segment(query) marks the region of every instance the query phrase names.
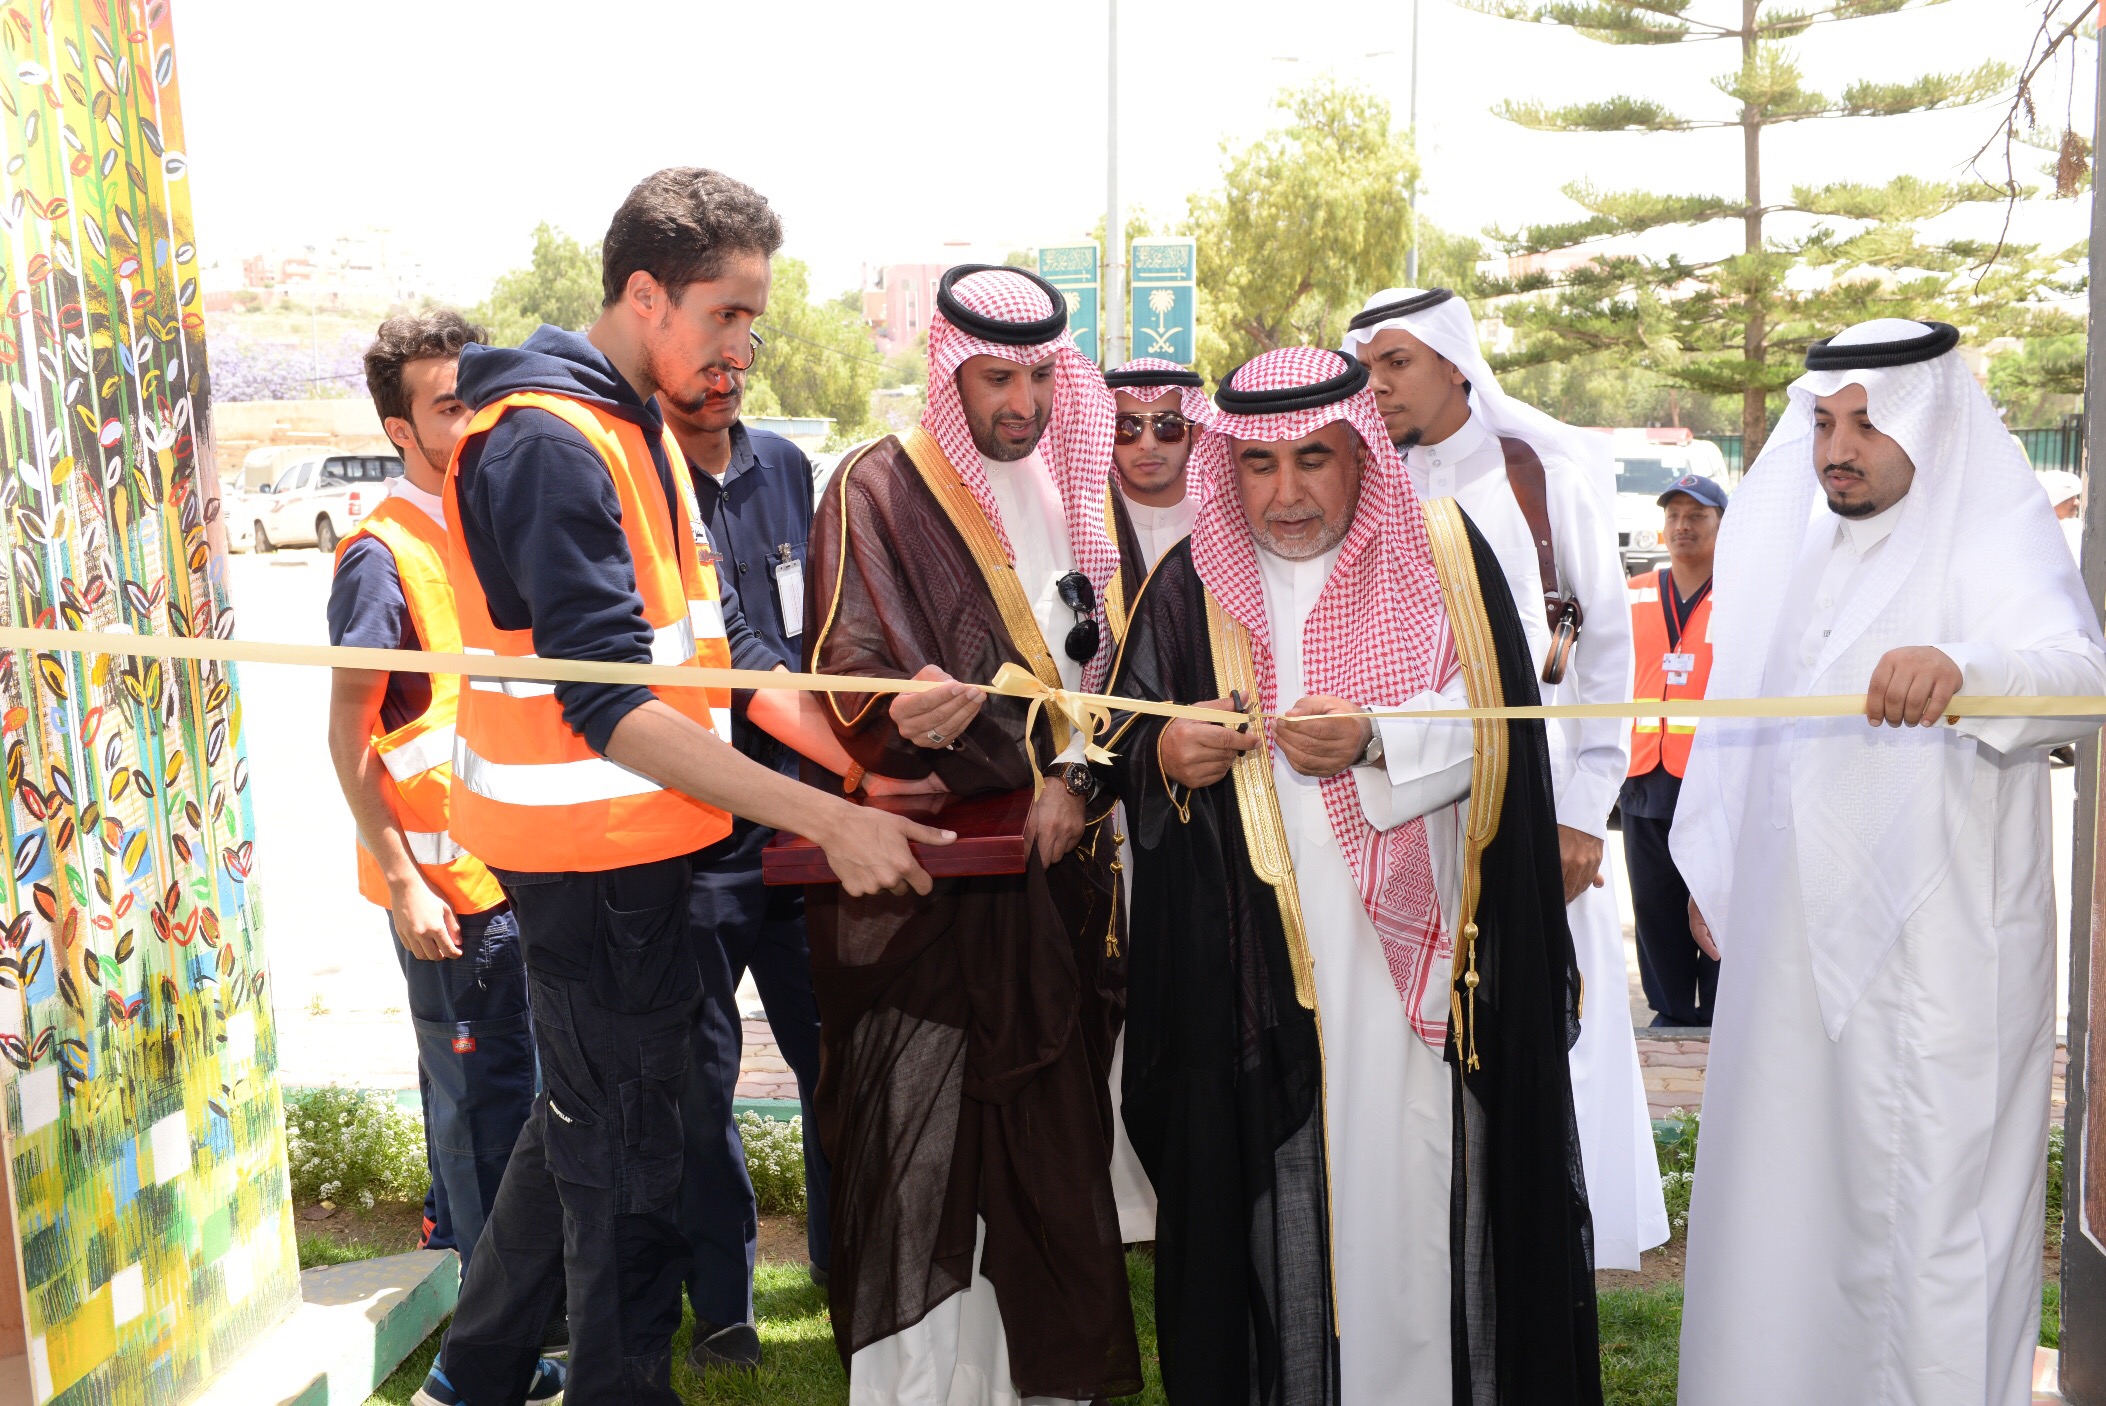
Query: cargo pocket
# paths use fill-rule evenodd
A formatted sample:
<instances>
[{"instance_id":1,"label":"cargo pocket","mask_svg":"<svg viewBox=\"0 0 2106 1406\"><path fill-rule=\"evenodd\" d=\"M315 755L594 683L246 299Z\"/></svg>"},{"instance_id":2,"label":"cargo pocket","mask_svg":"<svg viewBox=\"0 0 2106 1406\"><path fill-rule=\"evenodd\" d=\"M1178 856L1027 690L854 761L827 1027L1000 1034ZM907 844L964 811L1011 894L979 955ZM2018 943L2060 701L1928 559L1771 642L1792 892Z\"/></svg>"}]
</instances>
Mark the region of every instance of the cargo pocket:
<instances>
[{"instance_id":1,"label":"cargo pocket","mask_svg":"<svg viewBox=\"0 0 2106 1406\"><path fill-rule=\"evenodd\" d=\"M586 1187L609 1189L615 1186L616 1159L602 1107L604 1100L572 1021L566 992L548 982L533 981L536 1043L540 1053L546 1105L546 1147L550 1170L559 1179Z\"/></svg>"},{"instance_id":2,"label":"cargo pocket","mask_svg":"<svg viewBox=\"0 0 2106 1406\"><path fill-rule=\"evenodd\" d=\"M595 1001L619 1014L642 1015L691 1004L700 994L700 975L688 943L689 921L686 870L682 865L680 881L663 893L626 894L610 886L601 899L599 933L590 978ZM641 906L627 906L641 899Z\"/></svg>"},{"instance_id":3,"label":"cargo pocket","mask_svg":"<svg viewBox=\"0 0 2106 1406\"><path fill-rule=\"evenodd\" d=\"M621 1190L621 1212L634 1215L657 1209L675 1199L681 1183L684 1143L681 1100L691 1061L690 1035L684 1021L638 1038L638 1078L623 1081L619 1089L622 1139L627 1170Z\"/></svg>"}]
</instances>

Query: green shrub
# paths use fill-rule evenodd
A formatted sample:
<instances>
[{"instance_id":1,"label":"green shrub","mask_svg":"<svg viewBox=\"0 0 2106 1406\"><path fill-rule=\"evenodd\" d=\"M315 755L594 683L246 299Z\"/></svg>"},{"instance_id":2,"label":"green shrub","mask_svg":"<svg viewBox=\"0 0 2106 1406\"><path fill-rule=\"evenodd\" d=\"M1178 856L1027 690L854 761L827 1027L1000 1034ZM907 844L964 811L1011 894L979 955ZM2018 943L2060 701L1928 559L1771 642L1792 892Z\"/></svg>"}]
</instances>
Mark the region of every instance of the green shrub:
<instances>
[{"instance_id":1,"label":"green shrub","mask_svg":"<svg viewBox=\"0 0 2106 1406\"><path fill-rule=\"evenodd\" d=\"M804 1215L806 1209L801 1116L782 1121L766 1118L749 1110L738 1115L737 1128L743 1144L748 1171L755 1193L759 1213Z\"/></svg>"},{"instance_id":2,"label":"green shrub","mask_svg":"<svg viewBox=\"0 0 2106 1406\"><path fill-rule=\"evenodd\" d=\"M430 1181L421 1119L384 1094L356 1089L323 1087L289 1091L285 1097L289 1162L293 1195L296 1202L355 1202L368 1210L380 1201L421 1202Z\"/></svg>"},{"instance_id":3,"label":"green shrub","mask_svg":"<svg viewBox=\"0 0 2106 1406\"><path fill-rule=\"evenodd\" d=\"M2051 1125L2049 1132L2046 1190L2046 1234L2049 1242L2059 1244L2062 1232L2064 1209L2064 1163L2065 1129L2060 1123Z\"/></svg>"},{"instance_id":4,"label":"green shrub","mask_svg":"<svg viewBox=\"0 0 2106 1406\"><path fill-rule=\"evenodd\" d=\"M1655 1125L1655 1144L1671 1235L1683 1235L1687 1228L1700 1119L1699 1113L1676 1109Z\"/></svg>"}]
</instances>

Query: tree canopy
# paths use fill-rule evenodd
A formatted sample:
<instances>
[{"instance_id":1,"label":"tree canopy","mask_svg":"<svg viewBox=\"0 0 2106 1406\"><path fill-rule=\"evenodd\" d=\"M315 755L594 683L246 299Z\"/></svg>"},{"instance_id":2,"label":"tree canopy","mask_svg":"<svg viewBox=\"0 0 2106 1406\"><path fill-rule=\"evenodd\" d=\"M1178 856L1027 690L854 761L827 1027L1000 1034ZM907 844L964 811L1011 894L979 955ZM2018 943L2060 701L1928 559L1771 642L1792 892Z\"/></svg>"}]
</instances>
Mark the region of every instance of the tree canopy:
<instances>
[{"instance_id":1,"label":"tree canopy","mask_svg":"<svg viewBox=\"0 0 2106 1406\"><path fill-rule=\"evenodd\" d=\"M1389 104L1372 93L1326 80L1283 92L1276 103L1288 120L1240 151L1224 145L1225 167L1219 189L1190 198L1186 231L1198 239L1199 370L1216 378L1258 353L1289 344L1336 344L1347 321L1370 293L1402 282L1411 242L1410 194L1420 167L1407 137L1393 129ZM1426 282L1440 282L1441 265L1475 258L1475 242L1445 239L1438 258L1421 258ZM1435 234L1423 220L1422 235Z\"/></svg>"},{"instance_id":2,"label":"tree canopy","mask_svg":"<svg viewBox=\"0 0 2106 1406\"><path fill-rule=\"evenodd\" d=\"M1739 67L1713 80L1728 103L1711 112L1681 113L1649 98L1621 95L1566 106L1510 99L1493 112L1519 125L1543 131L1669 133L1733 127L1743 132L1743 182L1739 193L1611 191L1580 182L1564 188L1584 217L1491 234L1525 272L1485 288L1491 294L1533 294L1501 308L1521 337L1512 365L1603 357L1647 369L1670 385L1741 400L1741 429L1751 458L1765 438L1769 400L1796 375L1804 346L1848 323L1876 316L1935 317L1959 324L1971 337L2047 335L2072 330L2076 318L2053 303L2079 286L2081 250L2058 251L1928 235L1920 226L1967 204L2007 200L2012 192L1986 182L1900 176L1882 183L1843 182L1765 193L1761 139L1772 126L1803 121L1899 116L1982 102L2009 88L2013 70L1995 61L1895 83L1858 81L1831 95L1808 88L1790 41L1916 7L1934 0L1836 0L1807 9L1790 0L1739 0L1737 21L1696 17L1685 0L1475 0L1474 7L1500 17L1568 26L1585 39L1618 46L1730 41L1741 51ZM1719 221L1740 225L1740 251L1713 260L1632 252L1635 237L1667 227L1699 228ZM1549 273L1531 256L1589 250L1593 257L1556 259ZM1768 221L1794 215L1783 233Z\"/></svg>"},{"instance_id":3,"label":"tree canopy","mask_svg":"<svg viewBox=\"0 0 2106 1406\"><path fill-rule=\"evenodd\" d=\"M877 356L869 330L863 325L858 297L853 291L828 301L810 301L808 266L801 260L779 255L775 257L768 309L756 326L766 343L749 378L748 405L750 413L832 417L837 436L858 436L870 424L870 397L886 364ZM761 409L770 399L778 409Z\"/></svg>"},{"instance_id":4,"label":"tree canopy","mask_svg":"<svg viewBox=\"0 0 2106 1406\"><path fill-rule=\"evenodd\" d=\"M516 346L544 322L571 331L581 331L595 319L601 308L601 257L598 243L584 244L545 222L536 226L530 264L498 276L486 300L470 311L471 318L485 326L496 345Z\"/></svg>"}]
</instances>

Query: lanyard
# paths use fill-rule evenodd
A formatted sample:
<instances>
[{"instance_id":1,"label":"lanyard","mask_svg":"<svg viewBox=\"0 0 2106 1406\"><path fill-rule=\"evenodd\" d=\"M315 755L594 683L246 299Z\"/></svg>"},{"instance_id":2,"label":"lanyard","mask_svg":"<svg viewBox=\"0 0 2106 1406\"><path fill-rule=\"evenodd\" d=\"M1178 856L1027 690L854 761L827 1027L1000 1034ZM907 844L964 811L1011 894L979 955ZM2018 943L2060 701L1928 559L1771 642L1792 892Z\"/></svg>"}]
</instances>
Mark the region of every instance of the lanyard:
<instances>
[{"instance_id":1,"label":"lanyard","mask_svg":"<svg viewBox=\"0 0 2106 1406\"><path fill-rule=\"evenodd\" d=\"M1678 614L1678 600L1670 568L1661 568L1658 573L1659 595L1671 649L1679 650L1682 633L1688 619L1708 595L1712 582L1708 580L1698 588L1688 602L1688 615Z\"/></svg>"}]
</instances>

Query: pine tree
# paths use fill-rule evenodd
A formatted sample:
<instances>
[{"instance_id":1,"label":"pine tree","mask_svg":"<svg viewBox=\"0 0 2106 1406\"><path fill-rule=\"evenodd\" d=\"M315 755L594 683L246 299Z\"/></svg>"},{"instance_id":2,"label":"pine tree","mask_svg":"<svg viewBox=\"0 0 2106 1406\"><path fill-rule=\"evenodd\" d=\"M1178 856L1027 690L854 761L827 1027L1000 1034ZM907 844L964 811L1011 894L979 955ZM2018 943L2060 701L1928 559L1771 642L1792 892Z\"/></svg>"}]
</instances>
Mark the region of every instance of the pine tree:
<instances>
[{"instance_id":1,"label":"pine tree","mask_svg":"<svg viewBox=\"0 0 2106 1406\"><path fill-rule=\"evenodd\" d=\"M1737 396L1748 461L1766 438L1768 400L1797 374L1802 347L1850 322L1878 316L1944 317L1972 335L2048 335L2082 326L2076 315L2043 306L2042 297L2067 294L2079 285L2081 249L2044 257L2035 247L1921 238L1917 226L1969 203L2013 199L2023 192L1979 181L1939 181L1904 175L1882 184L1844 182L1765 196L1762 138L1774 126L1807 121L1901 116L1982 102L2010 88L2013 70L1997 62L1897 83L1858 81L1833 96L1808 89L1789 42L1938 0L1730 0L1738 20L1694 15L1691 0L1472 0L1475 8L1502 18L1562 25L1597 44L1654 46L1723 41L1739 45L1739 68L1712 81L1738 110L1686 116L1648 98L1621 95L1562 107L1520 99L1495 106L1498 117L1541 131L1678 133L1738 127L1742 136L1743 182L1739 195L1607 191L1579 182L1564 189L1587 213L1585 219L1492 234L1509 255L1541 255L1666 228L1739 222L1741 252L1714 260L1604 252L1561 274L1536 272L1493 283L1481 292L1549 294L1510 302L1502 310L1521 333L1520 365L1611 352L1652 370L1668 383L1711 395ZM1786 236L1765 225L1769 216L1813 216L1811 232Z\"/></svg>"}]
</instances>

